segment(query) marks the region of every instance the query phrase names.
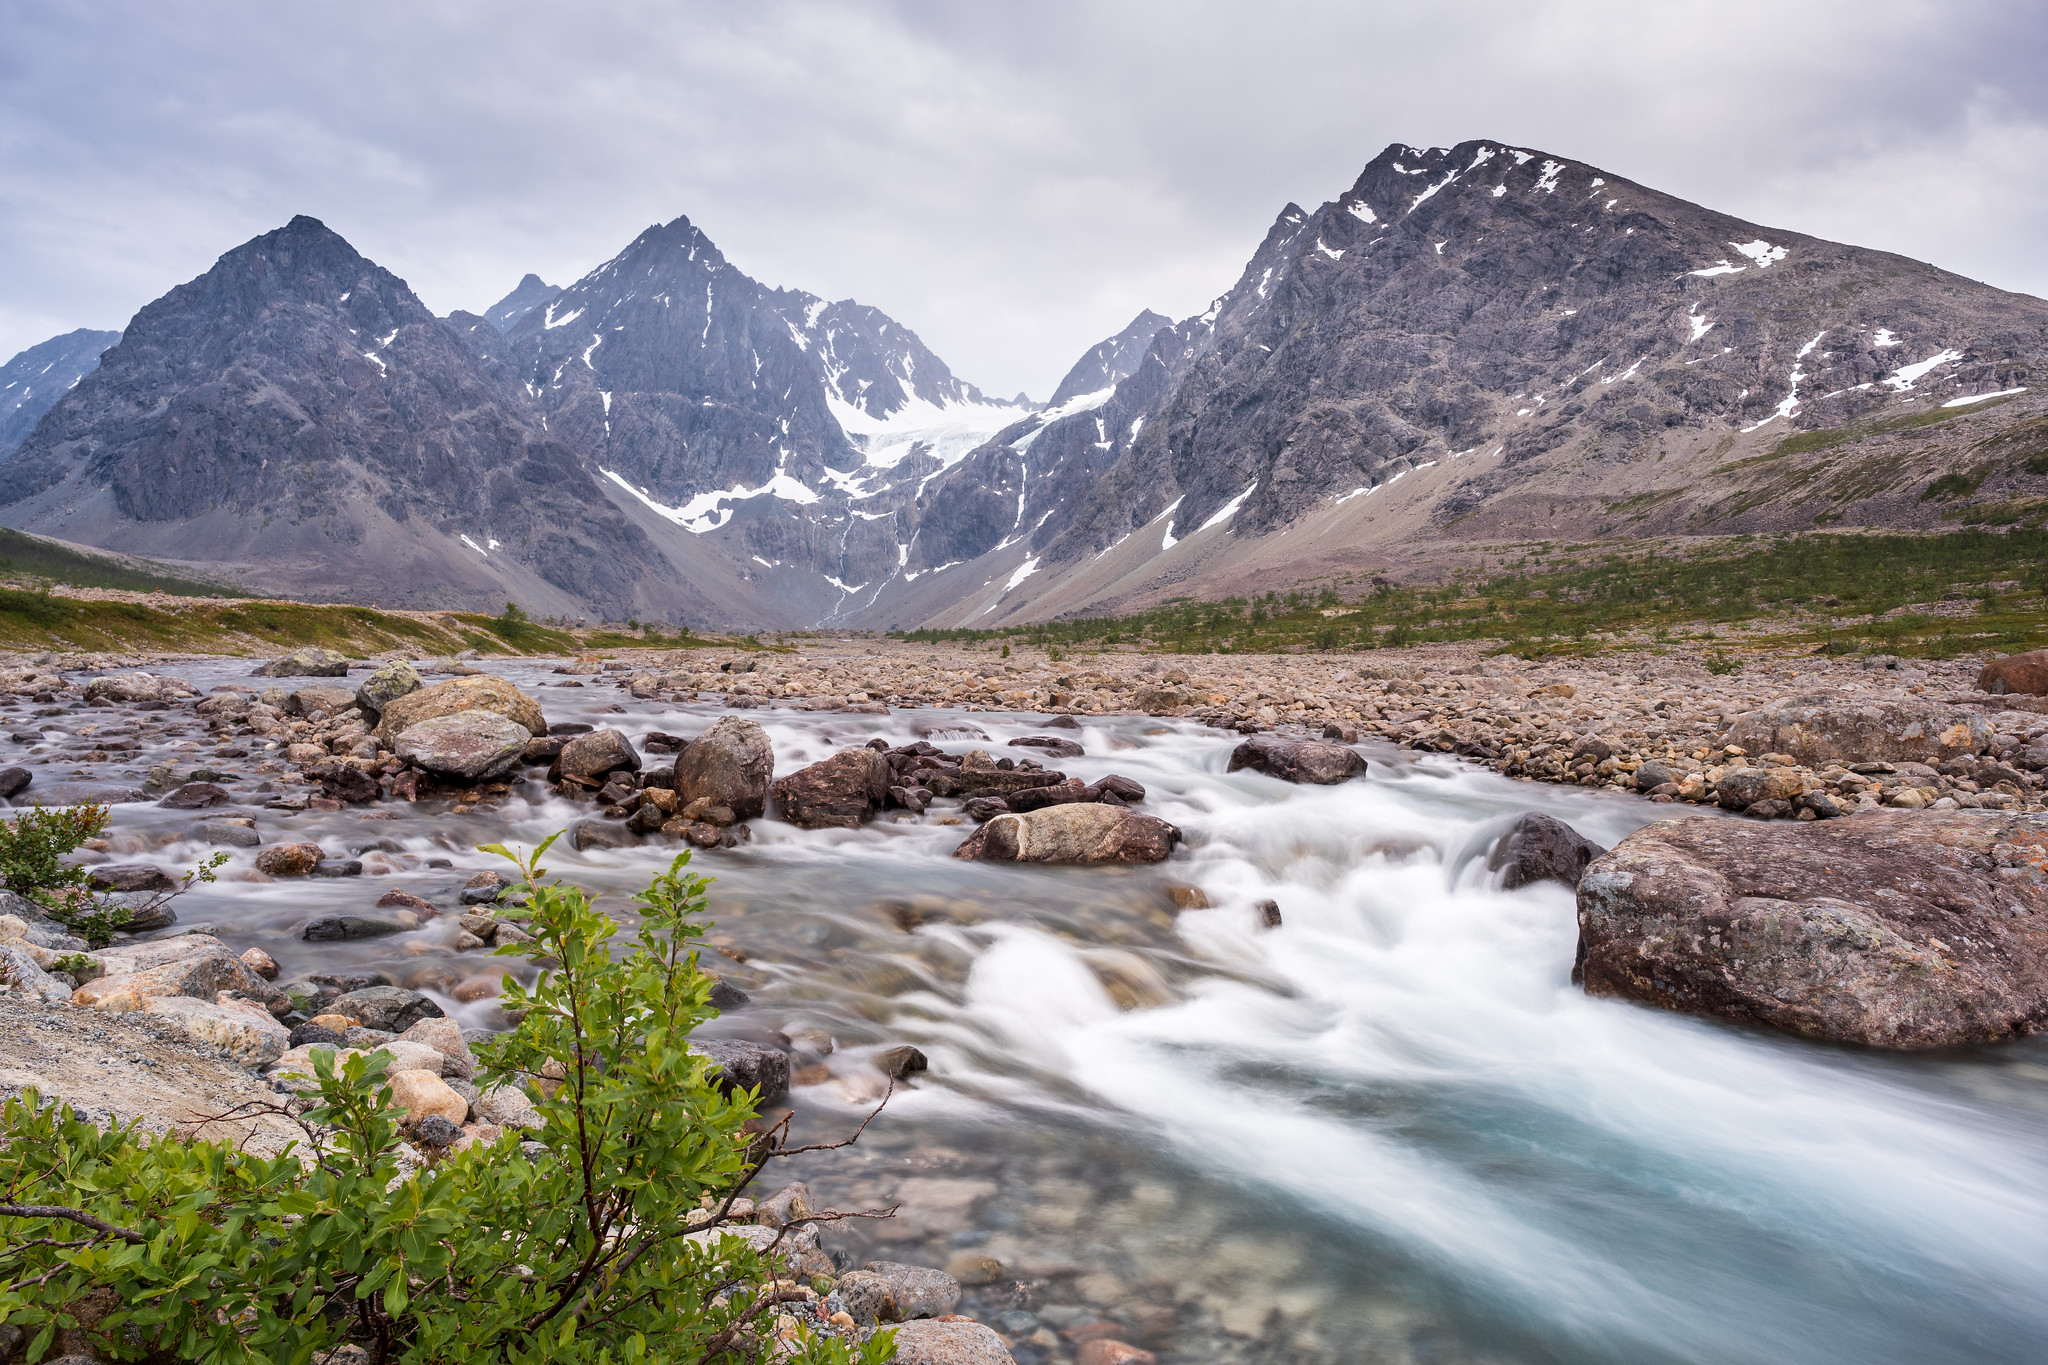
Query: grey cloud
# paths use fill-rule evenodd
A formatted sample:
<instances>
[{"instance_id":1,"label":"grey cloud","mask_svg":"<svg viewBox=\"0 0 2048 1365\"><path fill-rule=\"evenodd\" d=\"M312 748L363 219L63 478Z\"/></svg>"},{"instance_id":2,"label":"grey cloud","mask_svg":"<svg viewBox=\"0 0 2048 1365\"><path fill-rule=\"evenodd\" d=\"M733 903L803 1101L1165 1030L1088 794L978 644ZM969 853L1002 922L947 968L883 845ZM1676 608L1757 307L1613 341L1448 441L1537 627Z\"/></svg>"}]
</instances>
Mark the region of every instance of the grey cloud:
<instances>
[{"instance_id":1,"label":"grey cloud","mask_svg":"<svg viewBox=\"0 0 2048 1365\"><path fill-rule=\"evenodd\" d=\"M1657 5L1591 3L1215 4L475 4L268 7L197 3L62 8L1 0L0 107L0 355L76 326L112 326L234 244L307 211L412 282L435 309L482 308L530 269L564 283L611 255L645 225L686 213L757 278L874 304L913 327L964 376L993 391L1046 393L1078 352L1148 305L1179 317L1226 288L1281 204L1331 198L1383 144L1493 137L1548 150L1768 224L1900 251L2012 289L2048 293L2034 225L2048 219L2048 97L2029 69L2048 45L2048 16L2032 7L1904 3Z\"/></svg>"}]
</instances>

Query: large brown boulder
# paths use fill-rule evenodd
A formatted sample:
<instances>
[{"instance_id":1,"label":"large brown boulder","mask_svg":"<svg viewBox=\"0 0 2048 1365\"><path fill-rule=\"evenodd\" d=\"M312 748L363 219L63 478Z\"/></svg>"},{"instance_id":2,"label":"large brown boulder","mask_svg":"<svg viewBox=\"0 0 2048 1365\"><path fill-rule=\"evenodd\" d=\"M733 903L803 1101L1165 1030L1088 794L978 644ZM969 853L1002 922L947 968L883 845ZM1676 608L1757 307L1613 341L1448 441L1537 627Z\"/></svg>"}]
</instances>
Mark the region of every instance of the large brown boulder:
<instances>
[{"instance_id":1,"label":"large brown boulder","mask_svg":"<svg viewBox=\"0 0 2048 1365\"><path fill-rule=\"evenodd\" d=\"M1365 772L1368 762L1357 752L1343 745L1319 740L1298 740L1263 734L1248 739L1233 750L1226 770L1233 772L1249 767L1289 782L1327 785L1341 782Z\"/></svg>"},{"instance_id":2,"label":"large brown boulder","mask_svg":"<svg viewBox=\"0 0 2048 1365\"><path fill-rule=\"evenodd\" d=\"M1590 995L1628 997L1679 1011L1769 1025L1809 1037L1898 1050L1995 1041L2038 1031L2048 1020L2048 819L1975 812L1869 813L1805 825L1696 818L1651 824L1629 836L1590 867L1577 887L1584 985Z\"/></svg>"},{"instance_id":3,"label":"large brown boulder","mask_svg":"<svg viewBox=\"0 0 2048 1365\"><path fill-rule=\"evenodd\" d=\"M1147 863L1163 861L1182 838L1181 831L1169 822L1121 807L1088 803L1052 805L1026 813L996 815L954 850L953 857L989 861L1083 864L1104 863Z\"/></svg>"},{"instance_id":4,"label":"large brown boulder","mask_svg":"<svg viewBox=\"0 0 2048 1365\"><path fill-rule=\"evenodd\" d=\"M1818 767L1830 762L1920 762L1937 765L1950 758L1981 753L1991 744L1995 732L1982 715L1971 709L1915 701L1859 704L1844 703L1767 708L1740 716L1723 741L1753 754L1782 753L1803 764Z\"/></svg>"},{"instance_id":5,"label":"large brown boulder","mask_svg":"<svg viewBox=\"0 0 2048 1365\"><path fill-rule=\"evenodd\" d=\"M684 746L674 763L675 785L679 803L685 806L701 797L710 797L712 805L727 807L740 821L761 816L765 811L773 769L773 751L765 731L757 722L727 715Z\"/></svg>"},{"instance_id":6,"label":"large brown boulder","mask_svg":"<svg viewBox=\"0 0 2048 1365\"><path fill-rule=\"evenodd\" d=\"M470 710L488 711L513 721L535 735L545 734L548 728L539 704L504 680L486 673L455 678L407 693L385 703L375 735L382 744L395 749L394 740L408 728L423 721Z\"/></svg>"},{"instance_id":7,"label":"large brown boulder","mask_svg":"<svg viewBox=\"0 0 2048 1365\"><path fill-rule=\"evenodd\" d=\"M948 1319L921 1319L893 1328L897 1365L1014 1365L1014 1358L999 1334L974 1320Z\"/></svg>"},{"instance_id":8,"label":"large brown boulder","mask_svg":"<svg viewBox=\"0 0 2048 1365\"><path fill-rule=\"evenodd\" d=\"M1488 857L1488 869L1502 873L1502 889L1517 889L1546 879L1574 889L1588 865L1606 851L1560 820L1539 812L1528 812L1519 817L1495 844Z\"/></svg>"},{"instance_id":9,"label":"large brown boulder","mask_svg":"<svg viewBox=\"0 0 2048 1365\"><path fill-rule=\"evenodd\" d=\"M883 809L891 779L889 766L882 753L872 748L848 749L776 781L771 788L782 819L804 828L858 827Z\"/></svg>"},{"instance_id":10,"label":"large brown boulder","mask_svg":"<svg viewBox=\"0 0 2048 1365\"><path fill-rule=\"evenodd\" d=\"M1976 684L1978 690L1999 695L2017 693L2048 696L2048 648L2009 656L1991 661L1980 672Z\"/></svg>"}]
</instances>

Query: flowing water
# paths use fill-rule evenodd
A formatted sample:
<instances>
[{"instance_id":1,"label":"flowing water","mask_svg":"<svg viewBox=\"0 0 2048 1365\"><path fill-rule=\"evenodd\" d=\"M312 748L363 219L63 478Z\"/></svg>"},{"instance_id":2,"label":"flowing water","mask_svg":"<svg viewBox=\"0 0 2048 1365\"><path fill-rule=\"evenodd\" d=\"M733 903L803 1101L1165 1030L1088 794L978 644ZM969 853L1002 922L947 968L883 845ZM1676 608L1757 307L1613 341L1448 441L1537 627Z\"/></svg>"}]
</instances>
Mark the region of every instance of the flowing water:
<instances>
[{"instance_id":1,"label":"flowing water","mask_svg":"<svg viewBox=\"0 0 2048 1365\"><path fill-rule=\"evenodd\" d=\"M882 1089L870 1055L909 1042L930 1056L930 1072L894 1098L861 1143L792 1171L841 1209L902 1203L899 1219L829 1228L828 1247L933 1265L970 1252L1002 1262L1001 1281L971 1290L963 1308L1004 1329L1023 1361L1071 1358L1058 1333L1105 1319L1170 1361L1813 1362L2048 1360L2048 1049L2035 1043L1917 1058L1854 1052L1586 997L1568 982L1575 935L1571 893L1558 886L1499 891L1483 855L1514 812L1543 809L1606 845L1668 810L1623 797L1509 781L1451 760L1368 746L1369 775L1330 789L1223 771L1235 737L1189 723L1125 717L1083 721L1086 756L1051 764L1090 779L1120 771L1146 784L1146 809L1183 827L1187 846L1155 869L1012 868L950 859L969 826L936 824L953 803L855 831L808 832L757 820L750 845L695 858L714 877L711 964L754 997L708 1031L738 1037L793 1036L806 1071L789 1099L807 1139L849 1132ZM264 946L290 975L360 965L439 988L504 961L455 954L452 917L391 940L308 945L293 932L310 913L363 908L393 885L449 904L490 840L531 842L594 812L529 783L496 808L456 816L442 803L290 816L256 809L265 839L316 838L335 853L369 846L365 878L264 884L226 879L179 902L185 922L211 921L233 947ZM869 716L758 710L782 773L874 736L965 750L1044 730L1041 717L925 711ZM556 689L542 665L493 666L543 699L550 718L692 734L719 711L624 701L612 688ZM620 914L673 848L578 854L559 844L547 862ZM190 861L192 814L127 804L116 815L117 856ZM502 1026L494 1006L436 996L470 1025ZM1215 908L1176 911L1171 886L1200 886ZM1252 906L1271 897L1285 924L1265 932ZM186 671L203 688L228 674Z\"/></svg>"}]
</instances>

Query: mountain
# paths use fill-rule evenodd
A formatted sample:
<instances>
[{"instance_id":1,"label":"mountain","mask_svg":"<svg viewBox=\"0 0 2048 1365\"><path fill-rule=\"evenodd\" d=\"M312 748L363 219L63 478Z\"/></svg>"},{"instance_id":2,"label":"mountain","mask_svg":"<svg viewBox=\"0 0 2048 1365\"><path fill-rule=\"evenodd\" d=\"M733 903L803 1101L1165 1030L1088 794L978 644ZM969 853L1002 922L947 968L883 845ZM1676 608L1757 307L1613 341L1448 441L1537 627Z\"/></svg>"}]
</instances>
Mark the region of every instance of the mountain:
<instances>
[{"instance_id":1,"label":"mountain","mask_svg":"<svg viewBox=\"0 0 2048 1365\"><path fill-rule=\"evenodd\" d=\"M513 290L488 309L482 316L500 332L506 332L537 307L543 306L559 292L558 288L542 281L536 274L527 273Z\"/></svg>"},{"instance_id":2,"label":"mountain","mask_svg":"<svg viewBox=\"0 0 2048 1365\"><path fill-rule=\"evenodd\" d=\"M986 624L1139 605L1174 595L1242 592L1396 565L1432 572L1543 537L1563 540L2038 518L2048 507L2042 394L2028 391L2048 363L2048 306L1908 259L1742 221L1556 155L1476 140L1451 148L1387 147L1345 192L1313 211L1286 205L1234 286L1200 315L1154 333L1143 361L1107 395L1069 398L1085 408L1002 437L968 457L992 487L1014 477L1023 509L1009 530L958 570L974 589L955 599L904 591L873 604L868 623ZM1021 486L1072 470L1056 493Z\"/></svg>"},{"instance_id":3,"label":"mountain","mask_svg":"<svg viewBox=\"0 0 2048 1365\"><path fill-rule=\"evenodd\" d=\"M0 470L0 522L85 544L222 569L270 592L397 605L496 609L511 598L535 612L716 620L720 609L661 556L597 483L575 450L546 431L542 414L453 327L432 315L405 284L316 220L302 216L223 255L210 271L143 308L96 369L61 398Z\"/></svg>"},{"instance_id":4,"label":"mountain","mask_svg":"<svg viewBox=\"0 0 2048 1365\"><path fill-rule=\"evenodd\" d=\"M763 285L736 269L698 227L680 218L645 230L623 251L513 326L503 348L516 379L538 404L551 432L586 454L593 468L638 503L638 525L660 543L721 557L739 577L734 588L766 624L825 624L900 570L917 523L916 490L1029 409L991 399L960 379L907 328L872 307Z\"/></svg>"},{"instance_id":5,"label":"mountain","mask_svg":"<svg viewBox=\"0 0 2048 1365\"><path fill-rule=\"evenodd\" d=\"M1141 312L1125 329L1095 346L1082 356L1062 379L1047 406L1056 408L1088 394L1112 388L1137 370L1157 333L1172 325L1171 319L1147 309Z\"/></svg>"},{"instance_id":6,"label":"mountain","mask_svg":"<svg viewBox=\"0 0 2048 1365\"><path fill-rule=\"evenodd\" d=\"M120 341L120 333L79 329L21 351L0 370L0 459L4 459L26 438L49 409L99 363L102 351Z\"/></svg>"}]
</instances>

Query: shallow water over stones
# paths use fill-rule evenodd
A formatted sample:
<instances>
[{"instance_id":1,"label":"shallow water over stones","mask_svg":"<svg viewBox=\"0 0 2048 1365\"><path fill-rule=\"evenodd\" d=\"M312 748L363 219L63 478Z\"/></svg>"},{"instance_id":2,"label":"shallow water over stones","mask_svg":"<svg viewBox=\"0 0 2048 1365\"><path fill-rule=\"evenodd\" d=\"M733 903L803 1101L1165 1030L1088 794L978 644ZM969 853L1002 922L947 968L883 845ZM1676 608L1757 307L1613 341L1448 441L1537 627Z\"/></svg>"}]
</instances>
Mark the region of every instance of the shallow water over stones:
<instances>
[{"instance_id":1,"label":"shallow water over stones","mask_svg":"<svg viewBox=\"0 0 2048 1365\"><path fill-rule=\"evenodd\" d=\"M1542 809L1604 845L1671 809L1610 795L1510 781L1443 759L1367 745L1367 776L1326 788L1225 769L1239 737L1186 723L1120 716L1053 732L1086 750L1047 764L1092 781L1116 771L1145 785L1144 810L1182 828L1186 845L1154 867L1055 868L956 861L958 801L850 831L755 821L751 843L694 856L713 884L709 966L752 998L707 1030L725 1038L792 1041L799 1134L814 1139L849 1131L884 1089L877 1054L911 1044L930 1060L857 1146L786 1172L842 1210L901 1204L899 1218L828 1227L825 1242L864 1260L1001 1265L960 1307L1005 1332L1022 1360L1068 1360L1098 1321L1171 1361L1607 1362L2000 1361L2047 1358L2048 1044L1905 1058L1835 1049L1584 996L1569 984L1575 934L1571 893L1550 883L1502 892L1484 856L1515 813ZM200 810L118 805L110 860L185 865L213 851L204 823L252 815L264 844L310 840L363 875L257 882L234 879L262 850L229 843L225 878L178 901L180 918L274 955L286 975L368 969L429 990L466 1025L502 1024L489 1000L457 1000L458 981L503 970L506 960L456 951L458 891L473 873L501 865L475 844L536 840L596 811L523 782L493 810L422 801L293 814L263 808L260 745L239 759L189 750L178 767L218 769L232 804ZM1032 756L1002 740L1047 732L1042 718L922 710L879 716L754 709L774 743L777 776L873 737ZM692 735L725 711L634 702L612 687L560 688L544 664L490 665L542 701L548 718ZM618 914L678 847L661 841L580 855L559 843L546 861ZM365 914L391 888L425 896L443 911L416 930L370 938L304 942L299 928L317 915ZM39 766L31 798L68 779L134 787L165 744L146 732L86 771ZM202 688L242 678L243 664L173 669ZM48 723L72 727L119 713L70 711ZM1258 904L1271 898L1283 923L1268 931Z\"/></svg>"}]
</instances>

